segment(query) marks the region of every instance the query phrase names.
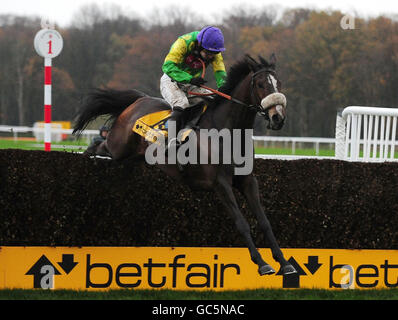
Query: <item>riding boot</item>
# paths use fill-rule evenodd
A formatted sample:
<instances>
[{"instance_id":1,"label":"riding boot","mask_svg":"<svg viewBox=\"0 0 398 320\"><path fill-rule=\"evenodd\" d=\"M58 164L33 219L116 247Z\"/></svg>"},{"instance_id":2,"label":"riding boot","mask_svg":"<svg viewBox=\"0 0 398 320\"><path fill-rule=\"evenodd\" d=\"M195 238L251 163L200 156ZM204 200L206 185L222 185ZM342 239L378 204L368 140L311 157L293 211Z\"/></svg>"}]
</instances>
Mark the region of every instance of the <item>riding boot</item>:
<instances>
[{"instance_id":1,"label":"riding boot","mask_svg":"<svg viewBox=\"0 0 398 320\"><path fill-rule=\"evenodd\" d=\"M183 110L179 108L174 108L168 121L173 121L175 122L176 130L177 136L178 134L178 133L181 129L182 124L182 120Z\"/></svg>"}]
</instances>

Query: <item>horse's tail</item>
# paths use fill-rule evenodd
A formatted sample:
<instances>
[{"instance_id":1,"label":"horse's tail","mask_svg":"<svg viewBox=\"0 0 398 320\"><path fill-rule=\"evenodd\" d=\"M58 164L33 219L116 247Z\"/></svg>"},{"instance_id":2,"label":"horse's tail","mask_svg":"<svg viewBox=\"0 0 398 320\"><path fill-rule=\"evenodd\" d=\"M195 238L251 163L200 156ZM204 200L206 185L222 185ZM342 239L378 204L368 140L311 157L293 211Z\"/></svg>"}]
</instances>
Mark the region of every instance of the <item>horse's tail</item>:
<instances>
[{"instance_id":1,"label":"horse's tail","mask_svg":"<svg viewBox=\"0 0 398 320\"><path fill-rule=\"evenodd\" d=\"M87 95L83 101L82 106L76 117L76 122L74 127L73 134L77 133L80 134L87 126L93 120L102 115L108 115L110 120L117 118L126 108L138 99L147 95L140 91L134 89L122 91L111 89L95 89Z\"/></svg>"}]
</instances>

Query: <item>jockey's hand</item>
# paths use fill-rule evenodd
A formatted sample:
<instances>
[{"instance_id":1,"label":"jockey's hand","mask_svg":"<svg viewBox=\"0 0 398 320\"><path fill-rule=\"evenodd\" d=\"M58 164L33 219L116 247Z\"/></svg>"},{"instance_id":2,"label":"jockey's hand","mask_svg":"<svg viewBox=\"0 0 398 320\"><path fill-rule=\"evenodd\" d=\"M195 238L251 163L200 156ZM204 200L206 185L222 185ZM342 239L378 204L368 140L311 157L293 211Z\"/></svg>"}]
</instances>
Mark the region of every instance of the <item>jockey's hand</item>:
<instances>
[{"instance_id":1,"label":"jockey's hand","mask_svg":"<svg viewBox=\"0 0 398 320\"><path fill-rule=\"evenodd\" d=\"M197 78L192 78L190 81L191 84L197 86L199 86L205 84L207 81L200 77L195 77Z\"/></svg>"}]
</instances>

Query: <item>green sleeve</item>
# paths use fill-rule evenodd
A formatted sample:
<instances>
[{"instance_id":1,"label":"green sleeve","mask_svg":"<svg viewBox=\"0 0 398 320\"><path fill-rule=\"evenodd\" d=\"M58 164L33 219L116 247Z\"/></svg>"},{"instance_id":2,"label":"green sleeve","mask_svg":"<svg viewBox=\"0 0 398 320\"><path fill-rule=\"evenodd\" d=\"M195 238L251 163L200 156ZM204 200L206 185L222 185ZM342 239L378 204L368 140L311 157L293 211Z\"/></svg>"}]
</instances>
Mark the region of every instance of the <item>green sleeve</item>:
<instances>
[{"instance_id":1,"label":"green sleeve","mask_svg":"<svg viewBox=\"0 0 398 320\"><path fill-rule=\"evenodd\" d=\"M225 83L227 75L225 71L217 71L213 74L215 74L216 84L217 82L217 87L219 88Z\"/></svg>"},{"instance_id":2,"label":"green sleeve","mask_svg":"<svg viewBox=\"0 0 398 320\"><path fill-rule=\"evenodd\" d=\"M187 83L189 83L192 78L192 76L188 73L180 69L174 62L170 61L165 61L165 62L162 67L162 71L168 75L169 77L178 82Z\"/></svg>"}]
</instances>

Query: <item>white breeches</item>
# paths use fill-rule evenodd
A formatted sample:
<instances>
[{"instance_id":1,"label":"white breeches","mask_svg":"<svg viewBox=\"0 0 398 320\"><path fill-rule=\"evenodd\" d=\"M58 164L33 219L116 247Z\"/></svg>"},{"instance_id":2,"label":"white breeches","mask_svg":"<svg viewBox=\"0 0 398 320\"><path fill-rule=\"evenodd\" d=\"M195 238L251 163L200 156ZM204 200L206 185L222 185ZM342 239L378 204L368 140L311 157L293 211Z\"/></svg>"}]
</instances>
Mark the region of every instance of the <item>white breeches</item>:
<instances>
[{"instance_id":1,"label":"white breeches","mask_svg":"<svg viewBox=\"0 0 398 320\"><path fill-rule=\"evenodd\" d=\"M161 94L166 101L171 105L173 109L176 108L187 109L190 105L190 101L189 103L188 97L194 97L194 95L188 95L188 91L200 93L212 93L204 88L199 87L189 84L178 84L170 78L167 74L163 74L160 80L160 90ZM196 102L192 99L189 99L193 105Z\"/></svg>"}]
</instances>

